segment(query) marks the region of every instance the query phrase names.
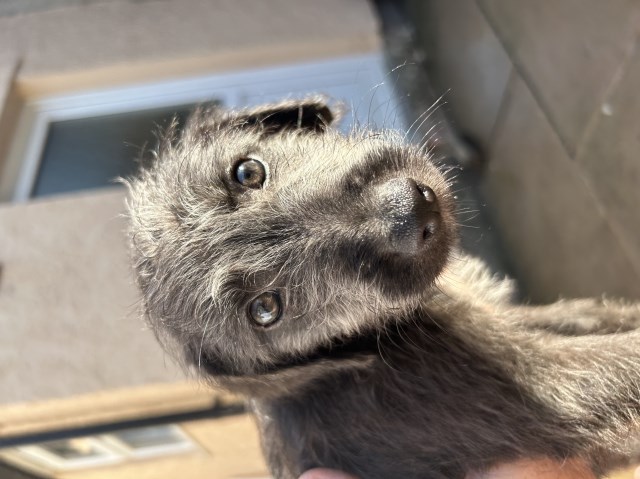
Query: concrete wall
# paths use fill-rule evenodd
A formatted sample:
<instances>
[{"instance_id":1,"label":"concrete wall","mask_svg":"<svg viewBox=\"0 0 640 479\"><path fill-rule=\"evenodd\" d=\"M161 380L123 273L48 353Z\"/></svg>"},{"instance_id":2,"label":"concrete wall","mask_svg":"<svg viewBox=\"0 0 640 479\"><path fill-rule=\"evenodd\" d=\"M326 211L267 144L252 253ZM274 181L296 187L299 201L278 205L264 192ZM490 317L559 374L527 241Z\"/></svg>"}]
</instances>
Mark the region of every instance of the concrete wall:
<instances>
[{"instance_id":1,"label":"concrete wall","mask_svg":"<svg viewBox=\"0 0 640 479\"><path fill-rule=\"evenodd\" d=\"M535 2L504 0L432 0L411 2L421 40L430 55L432 74L440 92L448 89L449 113L457 124L486 150L485 194L503 236L511 261L526 291L532 300L549 301L561 296L609 295L640 298L640 47L640 3L633 0L600 1L596 0L543 0Z\"/></svg>"},{"instance_id":2,"label":"concrete wall","mask_svg":"<svg viewBox=\"0 0 640 479\"><path fill-rule=\"evenodd\" d=\"M38 95L78 88L156 80L160 77L175 77L298 61L371 51L378 43L375 19L366 0L327 0L320 2L309 0L273 0L266 2L259 0L154 0L129 2L112 0L19 15L0 17L0 81L0 92L6 84L5 76L16 83L18 92L27 96Z\"/></svg>"},{"instance_id":3,"label":"concrete wall","mask_svg":"<svg viewBox=\"0 0 640 479\"><path fill-rule=\"evenodd\" d=\"M130 271L124 235L124 191L119 190L80 195L26 204L0 206L0 261L2 265L2 278L0 284L0 404L16 403L66 397L104 390L183 380L183 376L157 344L153 335L144 325L139 316L138 296Z\"/></svg>"},{"instance_id":4,"label":"concrete wall","mask_svg":"<svg viewBox=\"0 0 640 479\"><path fill-rule=\"evenodd\" d=\"M146 1L144 0L3 0L0 4L0 16L11 16L47 10L63 8L71 6L82 6L96 3L119 2L128 2L132 3L138 1Z\"/></svg>"}]
</instances>

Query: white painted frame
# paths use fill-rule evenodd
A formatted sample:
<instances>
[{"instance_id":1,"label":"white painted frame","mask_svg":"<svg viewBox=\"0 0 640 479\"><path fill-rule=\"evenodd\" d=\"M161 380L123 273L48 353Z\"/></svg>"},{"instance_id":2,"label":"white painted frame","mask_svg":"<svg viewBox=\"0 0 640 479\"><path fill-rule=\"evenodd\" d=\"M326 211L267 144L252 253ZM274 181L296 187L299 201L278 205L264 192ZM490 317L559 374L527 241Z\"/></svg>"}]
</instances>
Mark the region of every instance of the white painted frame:
<instances>
[{"instance_id":1,"label":"white painted frame","mask_svg":"<svg viewBox=\"0 0 640 479\"><path fill-rule=\"evenodd\" d=\"M167 456L191 452L199 450L199 446L178 424L165 424L160 426L168 427L173 435L179 438L179 442L135 449L128 445L118 437L117 433L81 437L77 438L88 442L100 454L96 456L72 459L65 459L47 450L45 444L37 444L16 447L14 450L20 459L30 465L51 472L62 472L116 465L128 462L162 456Z\"/></svg>"},{"instance_id":2,"label":"white painted frame","mask_svg":"<svg viewBox=\"0 0 640 479\"><path fill-rule=\"evenodd\" d=\"M71 471L81 469L98 467L118 464L124 462L126 459L125 455L115 450L96 437L77 438L89 442L92 448L99 452L99 455L95 456L72 459L65 459L47 450L44 445L37 445L21 446L16 449L22 459L51 471Z\"/></svg>"},{"instance_id":3,"label":"white painted frame","mask_svg":"<svg viewBox=\"0 0 640 479\"><path fill-rule=\"evenodd\" d=\"M179 439L179 442L142 447L143 448L133 448L120 438L117 432L110 434L100 436L100 439L110 446L123 453L129 459L144 459L154 457L171 455L193 451L197 449L196 443L176 424L164 424L159 426L168 428L173 436Z\"/></svg>"},{"instance_id":4,"label":"white painted frame","mask_svg":"<svg viewBox=\"0 0 640 479\"><path fill-rule=\"evenodd\" d=\"M230 107L239 107L283 97L297 97L313 91L330 94L332 89L351 89L355 92L361 92L361 99L355 104L349 105L354 120L361 124L374 124L379 126L402 127L402 120L385 72L384 61L381 52L276 67L253 69L103 90L95 90L49 97L28 102L22 110L0 183L0 201L22 202L28 200L36 180L50 125L53 122L144 110L217 100Z\"/></svg>"}]
</instances>

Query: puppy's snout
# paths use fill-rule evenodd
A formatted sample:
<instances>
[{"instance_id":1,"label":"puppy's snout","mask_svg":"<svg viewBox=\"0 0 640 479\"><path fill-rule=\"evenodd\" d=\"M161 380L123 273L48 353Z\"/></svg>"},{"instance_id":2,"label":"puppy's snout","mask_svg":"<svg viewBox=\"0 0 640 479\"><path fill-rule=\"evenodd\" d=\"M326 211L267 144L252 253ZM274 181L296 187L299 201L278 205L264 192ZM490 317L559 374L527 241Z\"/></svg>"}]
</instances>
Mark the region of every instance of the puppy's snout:
<instances>
[{"instance_id":1,"label":"puppy's snout","mask_svg":"<svg viewBox=\"0 0 640 479\"><path fill-rule=\"evenodd\" d=\"M417 254L429 241L432 236L436 234L440 226L441 219L439 211L437 198L434 191L428 186L419 184L411 178L394 178L380 185L377 189L380 212L388 228L388 246L392 252L408 255Z\"/></svg>"}]
</instances>

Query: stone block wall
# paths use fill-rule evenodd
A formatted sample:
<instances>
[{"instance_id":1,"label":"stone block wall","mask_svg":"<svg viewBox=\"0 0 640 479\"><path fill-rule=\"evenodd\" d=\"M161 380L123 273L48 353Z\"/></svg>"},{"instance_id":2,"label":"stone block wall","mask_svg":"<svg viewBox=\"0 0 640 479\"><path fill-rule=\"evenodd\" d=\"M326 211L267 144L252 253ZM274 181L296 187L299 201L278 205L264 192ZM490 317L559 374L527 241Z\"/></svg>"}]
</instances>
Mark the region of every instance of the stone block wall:
<instances>
[{"instance_id":1,"label":"stone block wall","mask_svg":"<svg viewBox=\"0 0 640 479\"><path fill-rule=\"evenodd\" d=\"M601 295L640 298L640 3L634 0L541 0L534 2L522 0L429 0L409 2L420 40L426 51L437 94L449 90L447 111L459 129L479 143L486 155L483 189L490 211L503 237L508 256L529 300L548 301L561 297Z\"/></svg>"}]
</instances>

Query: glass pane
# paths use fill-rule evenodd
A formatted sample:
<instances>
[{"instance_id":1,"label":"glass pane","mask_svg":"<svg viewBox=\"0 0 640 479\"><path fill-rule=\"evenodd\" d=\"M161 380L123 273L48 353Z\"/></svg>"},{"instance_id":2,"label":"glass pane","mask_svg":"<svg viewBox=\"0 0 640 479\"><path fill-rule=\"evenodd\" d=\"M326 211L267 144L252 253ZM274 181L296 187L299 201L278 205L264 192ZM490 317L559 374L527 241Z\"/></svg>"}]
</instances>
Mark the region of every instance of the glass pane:
<instances>
[{"instance_id":1,"label":"glass pane","mask_svg":"<svg viewBox=\"0 0 640 479\"><path fill-rule=\"evenodd\" d=\"M157 134L168 126L175 116L181 127L196 105L182 105L169 108L133 112L90 118L53 122L50 126L39 170L31 196L38 197L112 185L115 178L133 174L137 168L137 161L143 149L153 149L157 144Z\"/></svg>"},{"instance_id":2,"label":"glass pane","mask_svg":"<svg viewBox=\"0 0 640 479\"><path fill-rule=\"evenodd\" d=\"M104 451L97 448L95 442L89 438L72 438L74 439L52 441L39 444L39 446L47 452L65 460L70 460L90 458L96 458L107 455Z\"/></svg>"},{"instance_id":3,"label":"glass pane","mask_svg":"<svg viewBox=\"0 0 640 479\"><path fill-rule=\"evenodd\" d=\"M113 433L113 435L132 449L139 449L163 446L170 446L188 443L188 441L176 426L168 425L161 425L127 430Z\"/></svg>"}]
</instances>

